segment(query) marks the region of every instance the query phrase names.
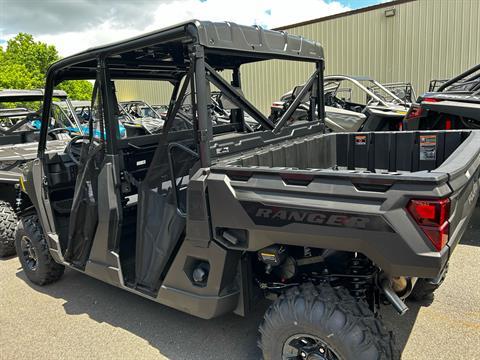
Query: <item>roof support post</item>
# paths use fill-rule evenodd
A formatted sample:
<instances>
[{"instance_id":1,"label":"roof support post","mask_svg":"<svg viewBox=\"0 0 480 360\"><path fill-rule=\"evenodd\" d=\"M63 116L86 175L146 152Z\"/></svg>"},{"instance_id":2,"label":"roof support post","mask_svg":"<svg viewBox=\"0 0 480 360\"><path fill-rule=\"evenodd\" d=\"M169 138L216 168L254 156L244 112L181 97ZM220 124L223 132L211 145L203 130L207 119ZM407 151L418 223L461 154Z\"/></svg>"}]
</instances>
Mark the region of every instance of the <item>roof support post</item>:
<instances>
[{"instance_id":1,"label":"roof support post","mask_svg":"<svg viewBox=\"0 0 480 360\"><path fill-rule=\"evenodd\" d=\"M196 44L193 48L194 74L196 99L197 97L196 108L193 109L194 115L196 111L198 122L198 134L199 153L202 167L209 167L211 163L209 142L212 136L212 125L208 115L208 106L211 100L210 97L210 90L208 82L207 82L205 65L204 51L203 47Z\"/></svg>"},{"instance_id":2,"label":"roof support post","mask_svg":"<svg viewBox=\"0 0 480 360\"><path fill-rule=\"evenodd\" d=\"M317 91L317 113L319 118L323 125L323 134L326 130L325 119L325 105L324 82L324 63L325 62L321 61L316 63L317 75L317 85L316 83Z\"/></svg>"},{"instance_id":3,"label":"roof support post","mask_svg":"<svg viewBox=\"0 0 480 360\"><path fill-rule=\"evenodd\" d=\"M241 108L237 109L232 109L231 112L231 120L235 125L237 129L237 131L243 132L245 127L244 122L244 114L243 110ZM241 79L239 66L238 66L233 69L232 80L231 85L237 89L241 89Z\"/></svg>"},{"instance_id":4,"label":"roof support post","mask_svg":"<svg viewBox=\"0 0 480 360\"><path fill-rule=\"evenodd\" d=\"M102 134L106 140L106 149L108 154L115 154L116 150L117 140L119 137L119 126L116 118L116 114L118 110L114 109L114 101L113 97L115 93L113 85L110 81L110 77L108 73L107 64L104 57L99 57L98 64L99 71L100 89L102 96L103 117L105 126L105 134Z\"/></svg>"}]
</instances>

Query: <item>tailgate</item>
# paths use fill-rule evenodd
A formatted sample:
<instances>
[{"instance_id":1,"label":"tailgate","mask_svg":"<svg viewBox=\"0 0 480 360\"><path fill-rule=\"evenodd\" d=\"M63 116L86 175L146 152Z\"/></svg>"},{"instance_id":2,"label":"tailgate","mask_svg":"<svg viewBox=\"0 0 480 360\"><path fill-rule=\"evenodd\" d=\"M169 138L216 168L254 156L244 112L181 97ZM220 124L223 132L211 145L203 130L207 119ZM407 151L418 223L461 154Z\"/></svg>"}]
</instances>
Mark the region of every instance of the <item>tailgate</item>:
<instances>
[{"instance_id":1,"label":"tailgate","mask_svg":"<svg viewBox=\"0 0 480 360\"><path fill-rule=\"evenodd\" d=\"M435 277L445 265L449 254L448 249L438 252L428 240L405 209L411 198L442 197L450 196L451 190L448 184L398 182L374 187L352 182L348 177L328 178L316 177L306 180L303 184L294 178L292 182L278 175L255 173L242 179L234 174L212 171L207 180L213 236L226 247L255 251L275 243L358 252L363 253L389 274L395 276Z\"/></svg>"}]
</instances>

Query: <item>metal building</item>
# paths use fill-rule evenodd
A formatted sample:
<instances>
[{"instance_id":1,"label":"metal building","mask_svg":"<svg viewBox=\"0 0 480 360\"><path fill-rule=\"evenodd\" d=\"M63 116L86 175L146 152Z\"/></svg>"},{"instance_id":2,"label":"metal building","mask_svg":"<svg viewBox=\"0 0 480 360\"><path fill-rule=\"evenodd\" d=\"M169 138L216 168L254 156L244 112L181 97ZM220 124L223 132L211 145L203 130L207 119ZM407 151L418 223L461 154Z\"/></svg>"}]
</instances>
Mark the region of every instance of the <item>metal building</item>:
<instances>
[{"instance_id":1,"label":"metal building","mask_svg":"<svg viewBox=\"0 0 480 360\"><path fill-rule=\"evenodd\" d=\"M426 91L430 80L448 78L475 64L480 63L480 0L398 0L283 27L277 29L318 41L324 46L326 62L326 74L368 75L382 82L410 81L418 94ZM246 97L266 112L273 100L278 99L284 92L305 81L310 69L305 65L288 62L270 61L246 66L242 69L243 82L242 86ZM117 88L120 99L141 98L154 103L168 103L167 91L154 83L145 86L118 84Z\"/></svg>"}]
</instances>

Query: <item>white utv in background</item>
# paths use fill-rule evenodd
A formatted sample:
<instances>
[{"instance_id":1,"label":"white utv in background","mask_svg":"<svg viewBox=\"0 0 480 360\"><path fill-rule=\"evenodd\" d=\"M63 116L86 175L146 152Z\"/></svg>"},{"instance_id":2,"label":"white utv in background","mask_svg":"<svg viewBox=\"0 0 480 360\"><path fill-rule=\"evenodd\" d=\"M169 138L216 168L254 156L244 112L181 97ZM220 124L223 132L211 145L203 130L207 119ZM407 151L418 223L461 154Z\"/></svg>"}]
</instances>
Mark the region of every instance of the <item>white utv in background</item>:
<instances>
[{"instance_id":1,"label":"white utv in background","mask_svg":"<svg viewBox=\"0 0 480 360\"><path fill-rule=\"evenodd\" d=\"M398 359L392 336L381 323L377 308L389 302L402 314L408 309L403 301L420 282L440 283L451 255L464 232L478 196L480 133L474 131L361 133L324 133L323 73L324 63L322 47L317 43L285 33L227 23L191 21L121 42L95 48L59 61L48 70L44 114L49 113L53 88L64 79L95 79L90 125L105 129L106 136L97 139L93 135L73 138L63 153L45 154L48 117L44 115L38 157L27 165L23 175L16 246L23 269L30 281L41 285L59 280L66 266L139 295L205 319L232 312L246 317L260 298L273 299L260 327L260 345L264 359L366 359ZM312 73L299 94L274 125L241 92L240 68L245 64L272 59L311 63ZM114 83L115 79L142 79L166 81L174 86L162 134L120 138ZM212 124L211 84L239 108L230 111L230 123ZM177 114L186 93L190 92L192 129L174 131ZM307 92L311 93L307 119L285 126ZM245 125L246 113L262 128L252 133ZM226 68L232 71L231 84L218 74Z\"/></svg>"}]
</instances>

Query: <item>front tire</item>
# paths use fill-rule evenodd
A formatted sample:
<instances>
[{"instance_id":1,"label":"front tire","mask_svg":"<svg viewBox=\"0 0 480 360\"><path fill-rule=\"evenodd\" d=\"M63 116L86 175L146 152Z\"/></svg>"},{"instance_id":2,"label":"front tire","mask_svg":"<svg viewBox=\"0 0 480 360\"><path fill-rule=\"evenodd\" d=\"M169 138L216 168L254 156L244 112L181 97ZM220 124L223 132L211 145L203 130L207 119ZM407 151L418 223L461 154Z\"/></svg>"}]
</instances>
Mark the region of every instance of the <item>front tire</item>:
<instances>
[{"instance_id":1,"label":"front tire","mask_svg":"<svg viewBox=\"0 0 480 360\"><path fill-rule=\"evenodd\" d=\"M379 319L375 318L365 302L355 300L345 288L333 288L327 285L315 286L311 284L304 284L300 286L290 289L276 300L267 311L259 329L261 336L259 345L262 350L264 360L293 359L347 360L385 360L398 359L400 355L396 352L392 335L388 333Z\"/></svg>"},{"instance_id":2,"label":"front tire","mask_svg":"<svg viewBox=\"0 0 480 360\"><path fill-rule=\"evenodd\" d=\"M15 234L15 245L18 256L23 269L28 279L32 282L38 285L44 285L58 281L64 273L64 266L56 263L52 258L37 215L31 215L20 218Z\"/></svg>"},{"instance_id":3,"label":"front tire","mask_svg":"<svg viewBox=\"0 0 480 360\"><path fill-rule=\"evenodd\" d=\"M17 218L13 208L12 207L9 202L4 201L0 201L0 258L7 257L11 256L15 254L15 244L14 246L15 238L15 230L17 223Z\"/></svg>"}]
</instances>

